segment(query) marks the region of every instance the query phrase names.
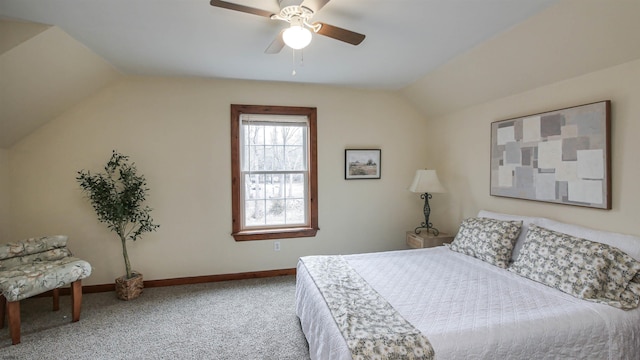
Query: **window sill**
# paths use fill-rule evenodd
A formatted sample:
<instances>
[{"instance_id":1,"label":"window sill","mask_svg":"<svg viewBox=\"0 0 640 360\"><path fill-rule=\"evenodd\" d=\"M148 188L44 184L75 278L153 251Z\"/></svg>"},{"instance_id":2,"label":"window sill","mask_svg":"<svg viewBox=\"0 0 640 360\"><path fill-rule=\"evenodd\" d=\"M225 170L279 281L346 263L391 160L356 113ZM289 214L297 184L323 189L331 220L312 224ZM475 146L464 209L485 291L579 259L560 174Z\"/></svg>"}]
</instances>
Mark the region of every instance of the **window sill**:
<instances>
[{"instance_id":1,"label":"window sill","mask_svg":"<svg viewBox=\"0 0 640 360\"><path fill-rule=\"evenodd\" d=\"M290 228L286 229L263 230L247 231L242 231L231 234L236 241L268 240L275 239L309 237L314 237L319 229L315 228Z\"/></svg>"}]
</instances>

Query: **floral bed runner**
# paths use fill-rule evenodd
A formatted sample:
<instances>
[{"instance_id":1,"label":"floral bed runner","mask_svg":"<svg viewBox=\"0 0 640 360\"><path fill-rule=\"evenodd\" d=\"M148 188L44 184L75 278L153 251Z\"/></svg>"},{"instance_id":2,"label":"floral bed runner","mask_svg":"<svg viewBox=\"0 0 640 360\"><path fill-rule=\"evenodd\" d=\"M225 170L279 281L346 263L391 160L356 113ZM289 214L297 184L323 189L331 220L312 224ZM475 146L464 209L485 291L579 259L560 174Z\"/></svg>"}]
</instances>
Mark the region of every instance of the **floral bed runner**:
<instances>
[{"instance_id":1,"label":"floral bed runner","mask_svg":"<svg viewBox=\"0 0 640 360\"><path fill-rule=\"evenodd\" d=\"M301 259L323 296L351 352L353 359L410 359L421 360L434 358L434 351L427 338L405 319L383 298L340 256L308 256Z\"/></svg>"}]
</instances>

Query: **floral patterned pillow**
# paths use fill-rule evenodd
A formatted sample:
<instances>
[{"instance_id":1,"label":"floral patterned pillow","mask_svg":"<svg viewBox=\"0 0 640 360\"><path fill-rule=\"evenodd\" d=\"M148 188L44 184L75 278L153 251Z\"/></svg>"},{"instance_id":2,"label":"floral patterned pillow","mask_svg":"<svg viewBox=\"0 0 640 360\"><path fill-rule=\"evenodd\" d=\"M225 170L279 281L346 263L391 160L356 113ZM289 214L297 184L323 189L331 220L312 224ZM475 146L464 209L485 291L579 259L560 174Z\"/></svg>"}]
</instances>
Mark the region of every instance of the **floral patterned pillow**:
<instances>
[{"instance_id":1,"label":"floral patterned pillow","mask_svg":"<svg viewBox=\"0 0 640 360\"><path fill-rule=\"evenodd\" d=\"M449 246L450 249L479 259L502 268L507 268L514 246L519 234L522 225L522 221L506 221L488 218L476 217L478 218L468 218L463 221L457 234L453 241Z\"/></svg>"},{"instance_id":2,"label":"floral patterned pillow","mask_svg":"<svg viewBox=\"0 0 640 360\"><path fill-rule=\"evenodd\" d=\"M638 306L640 299L640 284L635 280L640 270L640 263L624 252L615 247L553 231L534 225L530 225L526 240L516 261L510 266L509 270L522 276L560 290L576 297L595 302L607 304L622 309L632 309Z\"/></svg>"},{"instance_id":3,"label":"floral patterned pillow","mask_svg":"<svg viewBox=\"0 0 640 360\"><path fill-rule=\"evenodd\" d=\"M55 236L48 236L37 238L31 238L16 242L0 245L0 271L36 261L54 261L71 255L70 251L65 247L68 239L67 235L57 235Z\"/></svg>"},{"instance_id":4,"label":"floral patterned pillow","mask_svg":"<svg viewBox=\"0 0 640 360\"><path fill-rule=\"evenodd\" d=\"M0 245L0 260L10 258L43 252L48 250L65 247L69 236L63 235L55 235L53 236L47 236L36 238L29 238L18 242L8 243L4 245Z\"/></svg>"}]
</instances>

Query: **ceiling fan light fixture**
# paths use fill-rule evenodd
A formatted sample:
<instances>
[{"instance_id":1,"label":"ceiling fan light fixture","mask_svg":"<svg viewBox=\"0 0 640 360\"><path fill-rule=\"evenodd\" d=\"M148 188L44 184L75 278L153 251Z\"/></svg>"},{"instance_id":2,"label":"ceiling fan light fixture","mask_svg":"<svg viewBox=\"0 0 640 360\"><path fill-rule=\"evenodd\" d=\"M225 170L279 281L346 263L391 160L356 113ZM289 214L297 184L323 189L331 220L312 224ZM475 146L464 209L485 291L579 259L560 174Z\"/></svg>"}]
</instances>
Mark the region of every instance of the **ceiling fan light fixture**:
<instances>
[{"instance_id":1,"label":"ceiling fan light fixture","mask_svg":"<svg viewBox=\"0 0 640 360\"><path fill-rule=\"evenodd\" d=\"M282 35L284 43L291 48L297 50L302 49L309 45L312 39L312 35L311 31L302 25L292 24L292 26L288 28L284 31Z\"/></svg>"},{"instance_id":2,"label":"ceiling fan light fixture","mask_svg":"<svg viewBox=\"0 0 640 360\"><path fill-rule=\"evenodd\" d=\"M358 45L365 39L365 35L342 28L324 23L318 22L313 23L311 20L316 12L325 6L331 0L277 0L281 10L277 13L261 9L235 3L228 0L210 0L210 4L215 7L256 15L287 23L291 26L278 34L277 38L272 41L265 51L268 54L275 54L280 52L285 45L295 49L302 49L310 44L312 37L312 32L353 45Z\"/></svg>"}]
</instances>

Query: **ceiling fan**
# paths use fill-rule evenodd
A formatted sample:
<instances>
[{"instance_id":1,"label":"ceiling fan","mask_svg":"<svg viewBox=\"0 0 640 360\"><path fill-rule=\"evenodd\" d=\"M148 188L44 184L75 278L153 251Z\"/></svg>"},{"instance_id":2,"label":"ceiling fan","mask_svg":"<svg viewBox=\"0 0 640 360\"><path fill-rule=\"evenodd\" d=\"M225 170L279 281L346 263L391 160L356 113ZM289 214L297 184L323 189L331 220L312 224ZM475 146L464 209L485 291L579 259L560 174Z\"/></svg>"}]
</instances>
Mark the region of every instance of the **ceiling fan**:
<instances>
[{"instance_id":1,"label":"ceiling fan","mask_svg":"<svg viewBox=\"0 0 640 360\"><path fill-rule=\"evenodd\" d=\"M364 40L365 35L321 22L317 22L311 23L311 17L331 0L278 0L281 9L279 13L275 14L269 11L220 0L211 0L210 3L213 6L247 13L265 17L275 20L285 21L290 24L290 28L283 29L273 42L269 45L265 51L268 54L275 54L280 52L285 45L295 49L301 49L305 47L310 43L312 36L312 32L354 45L360 44Z\"/></svg>"}]
</instances>

